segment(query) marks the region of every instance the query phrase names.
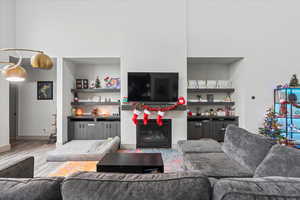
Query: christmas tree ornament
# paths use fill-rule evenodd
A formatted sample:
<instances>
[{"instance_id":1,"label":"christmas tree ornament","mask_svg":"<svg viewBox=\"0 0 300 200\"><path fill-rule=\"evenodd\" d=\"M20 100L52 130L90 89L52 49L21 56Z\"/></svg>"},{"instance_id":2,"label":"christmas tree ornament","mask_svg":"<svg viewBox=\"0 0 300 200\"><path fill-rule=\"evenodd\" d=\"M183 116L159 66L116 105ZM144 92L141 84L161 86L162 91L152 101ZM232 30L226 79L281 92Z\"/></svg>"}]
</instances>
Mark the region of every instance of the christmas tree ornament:
<instances>
[{"instance_id":1,"label":"christmas tree ornament","mask_svg":"<svg viewBox=\"0 0 300 200\"><path fill-rule=\"evenodd\" d=\"M163 118L165 114L165 112L159 111L158 110L157 120L156 121L158 126L162 126L163 124Z\"/></svg>"},{"instance_id":2,"label":"christmas tree ornament","mask_svg":"<svg viewBox=\"0 0 300 200\"><path fill-rule=\"evenodd\" d=\"M148 123L150 113L151 114L149 110L145 109L144 108L143 122L144 125L147 125Z\"/></svg>"},{"instance_id":3,"label":"christmas tree ornament","mask_svg":"<svg viewBox=\"0 0 300 200\"><path fill-rule=\"evenodd\" d=\"M138 122L137 117L138 119L138 117L141 113L141 111L140 111L136 109L135 109L133 113L132 121L133 121L136 126Z\"/></svg>"}]
</instances>

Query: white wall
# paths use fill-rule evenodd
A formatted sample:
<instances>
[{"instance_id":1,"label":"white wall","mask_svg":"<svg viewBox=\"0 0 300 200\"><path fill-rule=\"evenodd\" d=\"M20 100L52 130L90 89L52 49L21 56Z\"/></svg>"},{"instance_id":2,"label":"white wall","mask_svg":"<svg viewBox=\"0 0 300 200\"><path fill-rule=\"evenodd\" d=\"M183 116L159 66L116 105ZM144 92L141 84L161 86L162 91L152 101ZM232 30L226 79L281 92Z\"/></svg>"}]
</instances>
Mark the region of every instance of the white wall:
<instances>
[{"instance_id":1,"label":"white wall","mask_svg":"<svg viewBox=\"0 0 300 200\"><path fill-rule=\"evenodd\" d=\"M66 57L122 57L121 62L122 89L122 96L127 96L127 92L125 86L127 82L127 71L175 71L180 73L180 87L179 94L186 97L186 54L185 15L185 2L181 0L171 0L163 1L155 0L151 1L131 0L126 1L118 0L114 1L106 0L88 0L82 1L54 0L50 1L42 0L29 0L27 1L17 0L17 47L25 46L29 48L42 49L51 55L61 58ZM133 124L130 120L132 112L122 112L122 126L121 130L122 134L126 139L121 141L126 144L135 144L135 128ZM186 116L185 112L176 112L174 115L174 124L178 124L174 128L173 144L179 139L186 139ZM58 99L58 113L63 114L58 119L58 132L62 131L66 131L65 127L67 112L65 112L70 101L65 103L66 99ZM63 69L58 69L58 82L62 82L65 77L62 73ZM60 96L65 89L64 83L58 83L58 90ZM62 68L62 62L57 67ZM127 135L123 135L126 131Z\"/></svg>"},{"instance_id":2,"label":"white wall","mask_svg":"<svg viewBox=\"0 0 300 200\"><path fill-rule=\"evenodd\" d=\"M126 81L128 71L176 71L180 73L180 94L186 97L186 57L244 57L237 68L233 68L235 83L237 90L236 95L241 125L255 132L262 121L266 106L272 105L273 101L272 89L279 83L288 82L291 74L299 72L298 61L300 27L297 26L300 15L298 11L300 4L299 0L275 0L271 1L267 0L167 0L163 1L155 0L150 1L144 0L79 0L75 2L67 0L26 0L17 0L16 37L16 43L18 47L25 47L46 50L50 55L60 57L121 57L121 75L123 80L121 92L121 96L127 96ZM132 112L122 112L122 135L124 144L135 144L134 126L130 120ZM174 124L180 124L174 128L175 136L173 141L186 138L186 118L184 112L169 113L174 120ZM60 81L64 81L61 72L62 62L58 66ZM57 88L61 95L63 94L62 88ZM256 100L251 100L251 96L256 96Z\"/></svg>"},{"instance_id":3,"label":"white wall","mask_svg":"<svg viewBox=\"0 0 300 200\"><path fill-rule=\"evenodd\" d=\"M18 99L19 103L18 108L18 132L17 136L42 136L46 137L50 135L54 119L53 114L56 114L56 61L52 70L37 70L32 68L28 60L27 59L22 62L22 66L27 70L28 76L25 82L18 84ZM53 100L37 100L37 81L53 81Z\"/></svg>"},{"instance_id":4,"label":"white wall","mask_svg":"<svg viewBox=\"0 0 300 200\"><path fill-rule=\"evenodd\" d=\"M132 1L124 7L125 12L124 19L127 23L124 34L122 58L121 62L122 92L121 96L127 96L127 72L179 72L179 95L186 98L187 75L186 62L186 40L185 29L186 25L185 16L185 1L179 0L173 0L161 1L155 0L153 1ZM177 144L177 140L186 139L187 125L186 112L178 111L166 113L165 118L170 118L173 120L172 135L172 144ZM123 145L132 144L136 144L136 128L131 120L132 116L132 112L124 112L121 113L121 136Z\"/></svg>"},{"instance_id":5,"label":"white wall","mask_svg":"<svg viewBox=\"0 0 300 200\"><path fill-rule=\"evenodd\" d=\"M187 74L188 80L230 80L231 76L230 72L230 68L228 65L224 64L188 64L187 67Z\"/></svg>"},{"instance_id":6,"label":"white wall","mask_svg":"<svg viewBox=\"0 0 300 200\"><path fill-rule=\"evenodd\" d=\"M16 47L15 46L15 8L16 2L13 0L0 0L0 48ZM1 112L0 119L0 125L1 129L0 134L0 152L5 151L10 149L9 138L9 83L0 76L0 91L1 95L0 102L0 108ZM4 61L8 61L8 55L0 53L0 60Z\"/></svg>"},{"instance_id":7,"label":"white wall","mask_svg":"<svg viewBox=\"0 0 300 200\"><path fill-rule=\"evenodd\" d=\"M201 57L218 56L223 57L240 56L246 58L239 64L238 74L239 78L237 83L239 95L238 103L241 119L241 125L246 128L257 132L257 128L261 125L266 107L273 105L273 89L278 84L288 82L293 73L299 74L300 70L299 66L300 28L297 24L300 18L299 8L300 4L299 0L287 0L289 1L275 0L271 1L267 0L224 0L187 0L187 10L188 56L193 57ZM256 96L256 100L251 100L251 96Z\"/></svg>"},{"instance_id":8,"label":"white wall","mask_svg":"<svg viewBox=\"0 0 300 200\"><path fill-rule=\"evenodd\" d=\"M67 139L68 124L67 117L71 115L71 110L72 108L70 103L73 101L73 95L70 90L74 88L74 82L75 78L74 73L74 67L73 63L65 62L64 59L58 59L58 66L60 66L57 71L57 144L61 145L68 141L68 137Z\"/></svg>"}]
</instances>

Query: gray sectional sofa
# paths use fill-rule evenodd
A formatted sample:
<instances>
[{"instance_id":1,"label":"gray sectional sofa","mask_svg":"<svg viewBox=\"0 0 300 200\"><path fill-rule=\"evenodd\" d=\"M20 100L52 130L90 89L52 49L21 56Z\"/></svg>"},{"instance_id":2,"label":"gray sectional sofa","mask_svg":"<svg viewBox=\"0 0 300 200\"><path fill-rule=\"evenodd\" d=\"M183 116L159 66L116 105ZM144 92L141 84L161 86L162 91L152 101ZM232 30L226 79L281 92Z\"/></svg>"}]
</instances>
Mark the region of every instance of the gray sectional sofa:
<instances>
[{"instance_id":1,"label":"gray sectional sofa","mask_svg":"<svg viewBox=\"0 0 300 200\"><path fill-rule=\"evenodd\" d=\"M118 174L87 172L79 172L65 178L31 178L27 179L5 178L0 178L0 200L36 200L40 199L47 200L127 200L237 200L300 200L300 151L298 150L274 144L273 140L249 133L247 131L234 126L229 126L226 131L225 141L223 145L209 139L194 141L180 141L178 145L183 154L185 165L187 171L174 173L156 174Z\"/></svg>"}]
</instances>

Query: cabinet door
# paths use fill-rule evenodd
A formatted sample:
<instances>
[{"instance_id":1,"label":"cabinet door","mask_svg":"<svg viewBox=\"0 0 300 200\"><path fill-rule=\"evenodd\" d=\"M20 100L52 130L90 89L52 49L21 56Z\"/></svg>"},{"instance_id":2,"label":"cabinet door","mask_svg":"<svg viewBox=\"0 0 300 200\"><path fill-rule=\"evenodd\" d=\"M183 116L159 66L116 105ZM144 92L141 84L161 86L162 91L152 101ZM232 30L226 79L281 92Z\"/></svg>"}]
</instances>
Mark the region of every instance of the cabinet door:
<instances>
[{"instance_id":1,"label":"cabinet door","mask_svg":"<svg viewBox=\"0 0 300 200\"><path fill-rule=\"evenodd\" d=\"M215 120L217 121L212 121L211 126L211 130L212 138L220 142L223 142L224 141L225 129L224 125L224 121L219 121Z\"/></svg>"},{"instance_id":2,"label":"cabinet door","mask_svg":"<svg viewBox=\"0 0 300 200\"><path fill-rule=\"evenodd\" d=\"M85 132L86 132L84 123L82 122L75 122L74 125L75 123L74 128L75 126L74 131L74 139L77 140L81 140L85 139Z\"/></svg>"},{"instance_id":3,"label":"cabinet door","mask_svg":"<svg viewBox=\"0 0 300 200\"><path fill-rule=\"evenodd\" d=\"M80 122L74 122L74 126L73 124L74 128L73 139L76 140L80 137L80 135L81 127Z\"/></svg>"},{"instance_id":4,"label":"cabinet door","mask_svg":"<svg viewBox=\"0 0 300 200\"><path fill-rule=\"evenodd\" d=\"M211 120L205 120L201 121L202 125L201 134L201 138L212 138L211 131Z\"/></svg>"},{"instance_id":5,"label":"cabinet door","mask_svg":"<svg viewBox=\"0 0 300 200\"><path fill-rule=\"evenodd\" d=\"M110 131L110 122L103 122L104 125L103 138L106 139L109 137Z\"/></svg>"},{"instance_id":6,"label":"cabinet door","mask_svg":"<svg viewBox=\"0 0 300 200\"><path fill-rule=\"evenodd\" d=\"M88 140L94 140L98 139L97 136L97 122L85 122L86 135L85 139Z\"/></svg>"},{"instance_id":7,"label":"cabinet door","mask_svg":"<svg viewBox=\"0 0 300 200\"><path fill-rule=\"evenodd\" d=\"M109 137L113 137L121 135L120 134L119 128L120 128L119 124L121 124L117 121L112 121L110 124L110 132Z\"/></svg>"},{"instance_id":8,"label":"cabinet door","mask_svg":"<svg viewBox=\"0 0 300 200\"><path fill-rule=\"evenodd\" d=\"M105 138L105 127L104 122L98 122L97 127L97 139L104 140Z\"/></svg>"},{"instance_id":9,"label":"cabinet door","mask_svg":"<svg viewBox=\"0 0 300 200\"><path fill-rule=\"evenodd\" d=\"M121 130L120 125L120 121L117 121L116 124L116 136L120 136L118 137L122 136L120 134Z\"/></svg>"},{"instance_id":10,"label":"cabinet door","mask_svg":"<svg viewBox=\"0 0 300 200\"><path fill-rule=\"evenodd\" d=\"M189 121L188 124L188 131L187 136L188 140L196 140L201 138L204 137L202 129L203 129L203 125L202 121Z\"/></svg>"}]
</instances>

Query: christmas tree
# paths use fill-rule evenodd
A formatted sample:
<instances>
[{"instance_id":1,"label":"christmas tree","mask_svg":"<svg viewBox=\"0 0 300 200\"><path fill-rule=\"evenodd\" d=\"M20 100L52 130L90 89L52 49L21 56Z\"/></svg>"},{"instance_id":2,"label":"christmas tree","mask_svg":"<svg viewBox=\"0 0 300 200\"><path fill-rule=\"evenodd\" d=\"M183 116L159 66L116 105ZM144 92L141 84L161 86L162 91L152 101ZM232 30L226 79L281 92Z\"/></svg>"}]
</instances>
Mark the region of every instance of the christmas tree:
<instances>
[{"instance_id":1,"label":"christmas tree","mask_svg":"<svg viewBox=\"0 0 300 200\"><path fill-rule=\"evenodd\" d=\"M276 139L283 139L285 138L281 135L282 131L280 127L281 127L281 124L278 123L278 120L273 108L268 108L266 112L264 121L263 126L264 127L259 128L259 133L266 136Z\"/></svg>"},{"instance_id":2,"label":"christmas tree","mask_svg":"<svg viewBox=\"0 0 300 200\"><path fill-rule=\"evenodd\" d=\"M99 77L98 75L95 81L95 88L100 88L101 87L101 83Z\"/></svg>"}]
</instances>

